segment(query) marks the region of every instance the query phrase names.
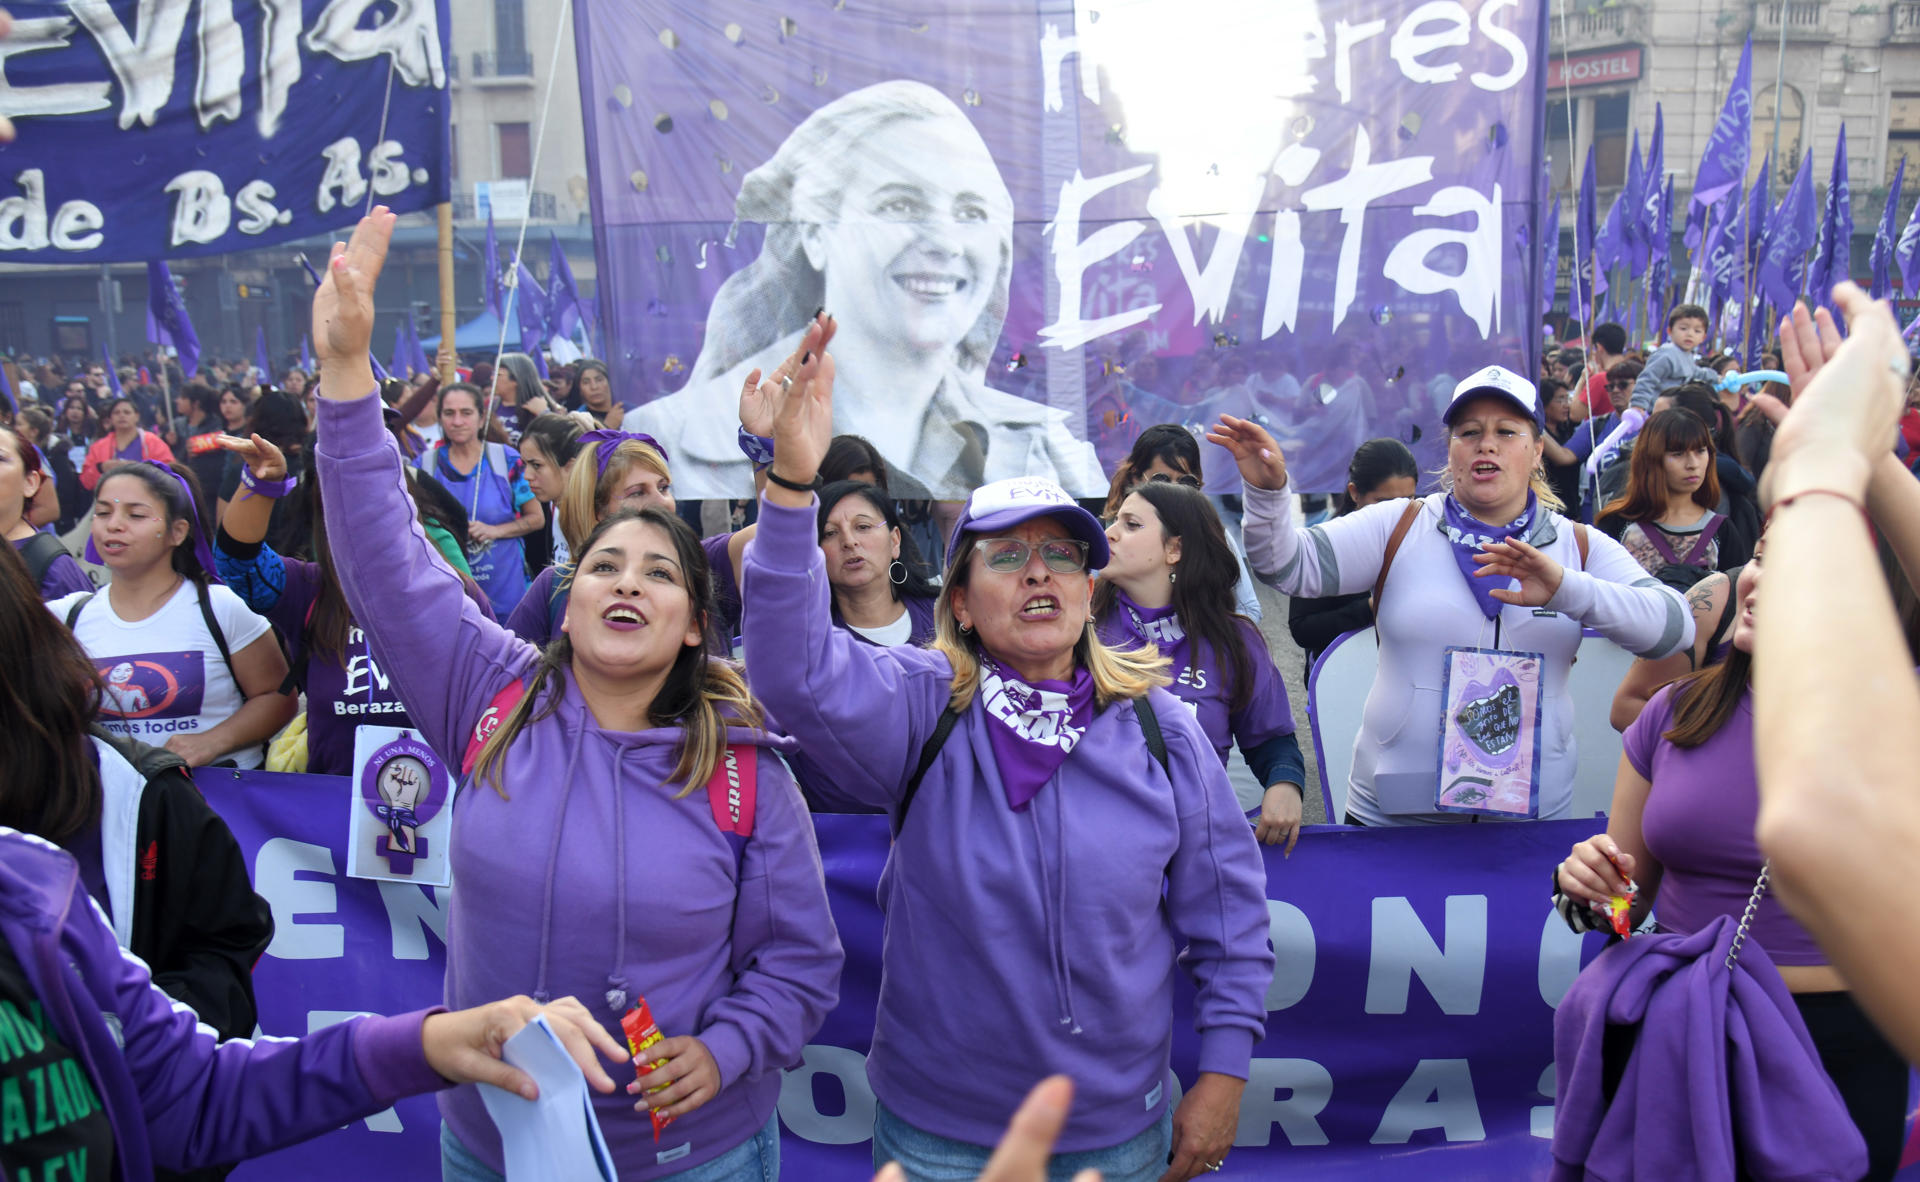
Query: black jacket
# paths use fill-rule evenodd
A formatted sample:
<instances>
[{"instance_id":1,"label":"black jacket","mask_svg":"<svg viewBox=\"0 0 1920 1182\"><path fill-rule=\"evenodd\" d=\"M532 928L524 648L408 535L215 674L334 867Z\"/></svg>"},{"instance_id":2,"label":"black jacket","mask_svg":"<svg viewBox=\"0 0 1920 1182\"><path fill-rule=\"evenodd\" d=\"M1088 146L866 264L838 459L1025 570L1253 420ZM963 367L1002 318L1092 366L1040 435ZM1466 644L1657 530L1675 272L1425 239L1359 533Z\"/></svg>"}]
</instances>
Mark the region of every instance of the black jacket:
<instances>
[{"instance_id":1,"label":"black jacket","mask_svg":"<svg viewBox=\"0 0 1920 1182\"><path fill-rule=\"evenodd\" d=\"M258 1013L251 978L253 967L272 940L274 926L270 906L251 887L245 857L231 831L198 791L179 755L95 728L94 735L118 751L146 780L138 815L133 910L129 950L149 964L155 984L191 1009L223 1039L253 1035ZM116 857L116 851L103 850L104 858Z\"/></svg>"}]
</instances>

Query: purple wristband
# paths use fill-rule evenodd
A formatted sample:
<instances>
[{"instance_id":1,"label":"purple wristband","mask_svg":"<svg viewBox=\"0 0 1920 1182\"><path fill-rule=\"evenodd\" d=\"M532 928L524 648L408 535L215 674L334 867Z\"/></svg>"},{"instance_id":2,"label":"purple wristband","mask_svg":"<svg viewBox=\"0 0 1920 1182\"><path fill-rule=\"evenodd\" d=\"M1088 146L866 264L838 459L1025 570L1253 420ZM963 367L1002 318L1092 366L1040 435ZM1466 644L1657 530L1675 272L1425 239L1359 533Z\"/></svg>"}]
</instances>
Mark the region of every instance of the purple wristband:
<instances>
[{"instance_id":1,"label":"purple wristband","mask_svg":"<svg viewBox=\"0 0 1920 1182\"><path fill-rule=\"evenodd\" d=\"M297 478L289 475L279 480L261 480L256 477L249 466L243 465L241 471L241 483L254 495L275 499L283 497L297 485Z\"/></svg>"},{"instance_id":2,"label":"purple wristband","mask_svg":"<svg viewBox=\"0 0 1920 1182\"><path fill-rule=\"evenodd\" d=\"M740 449L756 467L771 465L774 458L774 439L754 435L743 426L738 429L738 442Z\"/></svg>"}]
</instances>

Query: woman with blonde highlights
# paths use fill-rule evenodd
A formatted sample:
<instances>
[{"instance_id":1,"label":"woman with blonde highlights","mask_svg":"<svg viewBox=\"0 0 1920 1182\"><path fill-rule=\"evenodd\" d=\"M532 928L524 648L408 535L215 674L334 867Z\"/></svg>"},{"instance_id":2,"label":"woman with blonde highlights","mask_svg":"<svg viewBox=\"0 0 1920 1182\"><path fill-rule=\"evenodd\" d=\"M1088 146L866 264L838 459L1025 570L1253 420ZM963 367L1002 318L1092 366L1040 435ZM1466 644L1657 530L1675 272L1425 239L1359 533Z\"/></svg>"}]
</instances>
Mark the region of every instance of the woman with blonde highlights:
<instances>
[{"instance_id":1,"label":"woman with blonde highlights","mask_svg":"<svg viewBox=\"0 0 1920 1182\"><path fill-rule=\"evenodd\" d=\"M877 1098L874 1161L898 1161L909 1178L973 1176L986 1162L1002 1125L1037 1079L1069 1073L1079 1090L1051 1169L1057 1178L1091 1167L1113 1182L1182 1181L1219 1169L1232 1146L1253 1043L1263 1034L1271 970L1261 858L1220 760L1194 716L1167 691L1166 661L1150 652L1117 650L1100 641L1091 613L1092 571L1107 562L1108 542L1097 521L1052 480L1031 476L988 483L969 497L952 538L931 649L866 645L832 623L812 489L833 432L833 321L821 316L807 332L798 364L763 386L776 442L756 538L746 555L744 633L755 690L838 794L890 815L897 835L880 890L888 928L869 1076ZM1198 982L1199 1078L1176 1107L1166 1094L1175 956ZM1007 1053L982 1053L982 1022Z\"/></svg>"},{"instance_id":2,"label":"woman with blonde highlights","mask_svg":"<svg viewBox=\"0 0 1920 1182\"><path fill-rule=\"evenodd\" d=\"M580 541L557 639L540 651L484 618L412 519L397 449L386 432L367 357L374 291L395 217L382 207L360 223L350 244L337 246L314 306L314 336L324 359L318 461L342 587L375 655L434 751L464 752L471 781L455 798L449 861L460 886L446 932L448 1001L506 993L583 996L594 1021L619 1038L621 1016L643 999L666 1039L648 1052L666 1061L648 1075L645 1096L593 1097L618 1177L653 1181L692 1171L702 1180L777 1176L779 1070L792 1066L836 999L841 957L807 811L736 668L709 655L713 576L700 544L683 521L655 507L615 509ZM441 1094L443 1178L497 1182L505 1163L499 1135L473 1087ZM455 621L450 632L422 633L417 620ZM673 1119L657 1136L646 1112Z\"/></svg>"}]
</instances>

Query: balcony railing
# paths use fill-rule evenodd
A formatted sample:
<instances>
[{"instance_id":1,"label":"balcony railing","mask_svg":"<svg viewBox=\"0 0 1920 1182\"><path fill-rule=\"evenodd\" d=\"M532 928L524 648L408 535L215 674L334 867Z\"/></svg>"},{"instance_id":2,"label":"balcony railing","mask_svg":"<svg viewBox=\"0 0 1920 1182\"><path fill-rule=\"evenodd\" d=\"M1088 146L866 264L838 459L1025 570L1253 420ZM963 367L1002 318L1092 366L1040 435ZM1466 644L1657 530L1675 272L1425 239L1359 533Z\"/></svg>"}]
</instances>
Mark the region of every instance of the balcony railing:
<instances>
[{"instance_id":1,"label":"balcony railing","mask_svg":"<svg viewBox=\"0 0 1920 1182\"><path fill-rule=\"evenodd\" d=\"M1890 36L1892 40L1904 42L1920 41L1920 0L1896 0L1890 6Z\"/></svg>"},{"instance_id":2,"label":"balcony railing","mask_svg":"<svg viewBox=\"0 0 1920 1182\"><path fill-rule=\"evenodd\" d=\"M1613 3L1604 7L1569 13L1565 26L1565 49L1575 51L1647 41L1646 9L1644 5L1636 3ZM1562 24L1557 15L1549 19L1550 37L1556 49L1561 48Z\"/></svg>"},{"instance_id":3,"label":"balcony railing","mask_svg":"<svg viewBox=\"0 0 1920 1182\"><path fill-rule=\"evenodd\" d=\"M1755 7L1755 28L1758 33L1778 36L1783 29L1788 40L1824 40L1827 36L1824 19L1826 5L1825 0L1757 0Z\"/></svg>"},{"instance_id":4,"label":"balcony railing","mask_svg":"<svg viewBox=\"0 0 1920 1182\"><path fill-rule=\"evenodd\" d=\"M474 51L471 56L472 72L475 79L497 78L530 79L533 75L533 62L531 54L523 50L510 51Z\"/></svg>"}]
</instances>

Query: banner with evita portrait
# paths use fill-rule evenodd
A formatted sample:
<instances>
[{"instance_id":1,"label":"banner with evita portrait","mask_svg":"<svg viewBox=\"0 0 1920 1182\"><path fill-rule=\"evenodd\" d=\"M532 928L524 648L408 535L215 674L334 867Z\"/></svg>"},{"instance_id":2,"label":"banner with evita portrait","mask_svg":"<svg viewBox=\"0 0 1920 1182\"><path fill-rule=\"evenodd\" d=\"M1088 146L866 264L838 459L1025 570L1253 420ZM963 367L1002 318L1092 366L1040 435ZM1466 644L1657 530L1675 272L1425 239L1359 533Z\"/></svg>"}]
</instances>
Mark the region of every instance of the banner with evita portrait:
<instances>
[{"instance_id":1,"label":"banner with evita portrait","mask_svg":"<svg viewBox=\"0 0 1920 1182\"><path fill-rule=\"evenodd\" d=\"M1197 430L1223 412L1259 418L1286 446L1296 489L1339 490L1353 447L1371 436L1398 436L1431 468L1444 450L1438 415L1457 378L1495 361L1529 373L1539 352L1546 10L1517 0L1354 0L1335 9L1258 0L940 0L911 7L728 0L694 9L664 0L574 0L606 352L629 423L668 444L681 497L745 496L752 473L734 438L742 379L784 360L819 307L838 319L835 429L867 437L888 461L897 497L959 498L983 482L1017 474L1053 475L1077 496L1105 496L1109 472L1147 425L1172 422ZM1225 452L1203 446L1210 491L1237 488Z\"/></svg>"}]
</instances>

